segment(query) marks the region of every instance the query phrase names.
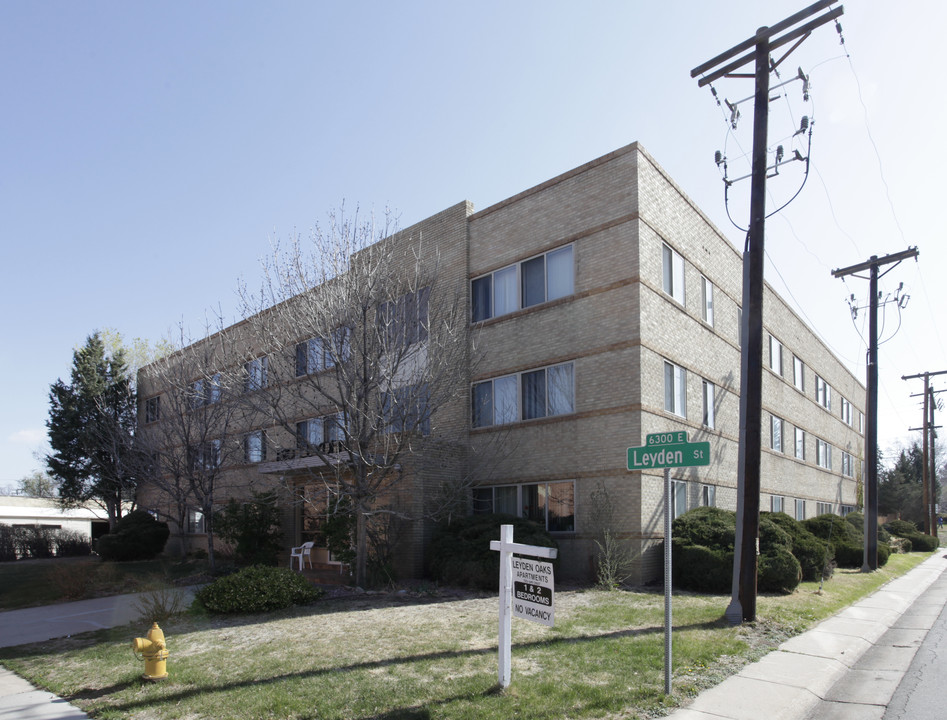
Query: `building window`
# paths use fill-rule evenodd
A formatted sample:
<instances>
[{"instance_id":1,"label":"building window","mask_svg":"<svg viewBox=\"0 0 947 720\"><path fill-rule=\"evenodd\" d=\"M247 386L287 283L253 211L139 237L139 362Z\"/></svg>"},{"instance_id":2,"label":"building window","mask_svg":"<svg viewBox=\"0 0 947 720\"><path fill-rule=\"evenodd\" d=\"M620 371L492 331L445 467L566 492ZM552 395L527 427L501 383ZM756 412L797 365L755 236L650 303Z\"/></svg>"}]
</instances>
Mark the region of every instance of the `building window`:
<instances>
[{"instance_id":1,"label":"building window","mask_svg":"<svg viewBox=\"0 0 947 720\"><path fill-rule=\"evenodd\" d=\"M664 367L665 410L681 417L686 417L686 370L665 360Z\"/></svg>"},{"instance_id":2,"label":"building window","mask_svg":"<svg viewBox=\"0 0 947 720\"><path fill-rule=\"evenodd\" d=\"M323 345L323 340L317 337L297 344L295 351L295 373L296 377L300 377L318 372L326 368L326 355Z\"/></svg>"},{"instance_id":3,"label":"building window","mask_svg":"<svg viewBox=\"0 0 947 720\"><path fill-rule=\"evenodd\" d=\"M714 305L713 292L714 288L712 283L705 277L701 275L701 297L702 301L701 310L701 314L702 320L711 326L714 326Z\"/></svg>"},{"instance_id":4,"label":"building window","mask_svg":"<svg viewBox=\"0 0 947 720\"><path fill-rule=\"evenodd\" d=\"M832 447L825 441L817 438L817 465L820 467L831 470L832 466L831 455L831 451Z\"/></svg>"},{"instance_id":5,"label":"building window","mask_svg":"<svg viewBox=\"0 0 947 720\"><path fill-rule=\"evenodd\" d=\"M817 515L833 514L833 507L831 503L821 502L817 502Z\"/></svg>"},{"instance_id":6,"label":"building window","mask_svg":"<svg viewBox=\"0 0 947 720\"><path fill-rule=\"evenodd\" d=\"M188 508L187 525L187 534L201 534L205 533L205 521L203 512L195 508Z\"/></svg>"},{"instance_id":7,"label":"building window","mask_svg":"<svg viewBox=\"0 0 947 720\"><path fill-rule=\"evenodd\" d=\"M805 392L804 371L804 364L798 357L794 356L793 359L793 378L794 386L801 392Z\"/></svg>"},{"instance_id":8,"label":"building window","mask_svg":"<svg viewBox=\"0 0 947 720\"><path fill-rule=\"evenodd\" d=\"M801 499L795 499L795 514L794 516L797 521L802 521L806 519L806 501Z\"/></svg>"},{"instance_id":9,"label":"building window","mask_svg":"<svg viewBox=\"0 0 947 720\"><path fill-rule=\"evenodd\" d=\"M771 449L777 452L782 452L782 419L776 416L771 416Z\"/></svg>"},{"instance_id":10,"label":"building window","mask_svg":"<svg viewBox=\"0 0 947 720\"><path fill-rule=\"evenodd\" d=\"M701 505L707 507L715 507L716 486L712 485L701 485Z\"/></svg>"},{"instance_id":11,"label":"building window","mask_svg":"<svg viewBox=\"0 0 947 720\"><path fill-rule=\"evenodd\" d=\"M477 322L508 314L520 309L565 297L574 293L574 271L573 246L569 245L501 269L473 280L471 286L472 321Z\"/></svg>"},{"instance_id":12,"label":"building window","mask_svg":"<svg viewBox=\"0 0 947 720\"><path fill-rule=\"evenodd\" d=\"M478 514L501 513L530 519L545 526L548 532L575 532L575 490L573 481L562 482L480 487L473 488L473 513Z\"/></svg>"},{"instance_id":13,"label":"building window","mask_svg":"<svg viewBox=\"0 0 947 720\"><path fill-rule=\"evenodd\" d=\"M800 427L794 427L794 457L801 460L805 460L805 433Z\"/></svg>"},{"instance_id":14,"label":"building window","mask_svg":"<svg viewBox=\"0 0 947 720\"><path fill-rule=\"evenodd\" d=\"M819 375L815 375L815 395L817 403L827 410L831 411L831 388Z\"/></svg>"},{"instance_id":15,"label":"building window","mask_svg":"<svg viewBox=\"0 0 947 720\"><path fill-rule=\"evenodd\" d=\"M849 452L841 451L841 471L843 476L848 477L854 477L854 465L852 456Z\"/></svg>"},{"instance_id":16,"label":"building window","mask_svg":"<svg viewBox=\"0 0 947 720\"><path fill-rule=\"evenodd\" d=\"M663 263L663 289L665 293L672 297L683 306L685 301L684 262L683 257L680 255L669 246L665 244L662 251Z\"/></svg>"},{"instance_id":17,"label":"building window","mask_svg":"<svg viewBox=\"0 0 947 720\"><path fill-rule=\"evenodd\" d=\"M189 450L189 467L192 472L201 471L212 471L221 466L221 440L217 439L212 441L193 446Z\"/></svg>"},{"instance_id":18,"label":"building window","mask_svg":"<svg viewBox=\"0 0 947 720\"><path fill-rule=\"evenodd\" d=\"M245 373L245 381L244 388L246 392L250 392L262 389L267 386L267 377L268 361L266 356L263 356L246 363L244 367Z\"/></svg>"},{"instance_id":19,"label":"building window","mask_svg":"<svg viewBox=\"0 0 947 720\"><path fill-rule=\"evenodd\" d=\"M687 483L683 481L672 481L672 499L673 519L676 519L687 512Z\"/></svg>"},{"instance_id":20,"label":"building window","mask_svg":"<svg viewBox=\"0 0 947 720\"><path fill-rule=\"evenodd\" d=\"M344 417L342 413L334 413L327 415L313 418L296 423L296 434L297 448L302 454L307 455L317 452L328 453L334 453L342 451L339 445L344 439Z\"/></svg>"},{"instance_id":21,"label":"building window","mask_svg":"<svg viewBox=\"0 0 947 720\"><path fill-rule=\"evenodd\" d=\"M860 411L858 411L858 432L864 434L865 429L864 426L864 414Z\"/></svg>"},{"instance_id":22,"label":"building window","mask_svg":"<svg viewBox=\"0 0 947 720\"><path fill-rule=\"evenodd\" d=\"M519 421L574 413L574 365L570 362L541 369L502 377L474 384L472 388L472 427L482 427L505 424Z\"/></svg>"},{"instance_id":23,"label":"building window","mask_svg":"<svg viewBox=\"0 0 947 720\"><path fill-rule=\"evenodd\" d=\"M853 418L852 417L852 407L850 402L843 397L840 397L840 416L843 422L852 427Z\"/></svg>"},{"instance_id":24,"label":"building window","mask_svg":"<svg viewBox=\"0 0 947 720\"><path fill-rule=\"evenodd\" d=\"M389 432L400 433L400 432L417 433L426 436L430 434L430 418L429 389L426 383L412 385L407 385L397 388L390 392L383 393L383 415L386 420Z\"/></svg>"},{"instance_id":25,"label":"building window","mask_svg":"<svg viewBox=\"0 0 947 720\"><path fill-rule=\"evenodd\" d=\"M261 430L250 433L244 437L244 456L245 462L252 463L256 463L263 462L266 458L266 445L264 432Z\"/></svg>"},{"instance_id":26,"label":"building window","mask_svg":"<svg viewBox=\"0 0 947 720\"><path fill-rule=\"evenodd\" d=\"M771 496L771 511L775 513L778 512L784 512L784 508L785 498L782 496L777 496L773 495L775 496Z\"/></svg>"},{"instance_id":27,"label":"building window","mask_svg":"<svg viewBox=\"0 0 947 720\"><path fill-rule=\"evenodd\" d=\"M846 517L848 515L852 513L856 510L855 506L851 505L844 505L844 504L840 506L840 513L842 517Z\"/></svg>"},{"instance_id":28,"label":"building window","mask_svg":"<svg viewBox=\"0 0 947 720\"><path fill-rule=\"evenodd\" d=\"M379 333L388 348L401 348L427 340L429 325L429 288L423 288L415 292L409 292L395 300L380 304L376 315Z\"/></svg>"},{"instance_id":29,"label":"building window","mask_svg":"<svg viewBox=\"0 0 947 720\"><path fill-rule=\"evenodd\" d=\"M769 351L770 349L769 368L778 375L782 376L782 352L783 348L781 343L774 337L770 334Z\"/></svg>"},{"instance_id":30,"label":"building window","mask_svg":"<svg viewBox=\"0 0 947 720\"><path fill-rule=\"evenodd\" d=\"M703 400L702 415L702 422L703 426L711 429L715 428L715 385L707 380L702 380L702 396Z\"/></svg>"},{"instance_id":31,"label":"building window","mask_svg":"<svg viewBox=\"0 0 947 720\"><path fill-rule=\"evenodd\" d=\"M160 419L160 396L156 396L145 400L144 422L148 424L156 422Z\"/></svg>"},{"instance_id":32,"label":"building window","mask_svg":"<svg viewBox=\"0 0 947 720\"><path fill-rule=\"evenodd\" d=\"M220 373L216 373L209 378L198 380L191 384L191 404L193 408L219 403L221 394L221 384Z\"/></svg>"},{"instance_id":33,"label":"building window","mask_svg":"<svg viewBox=\"0 0 947 720\"><path fill-rule=\"evenodd\" d=\"M743 314L742 307L738 306L736 307L737 314L737 343L739 347L742 347L744 333L743 320Z\"/></svg>"}]
</instances>

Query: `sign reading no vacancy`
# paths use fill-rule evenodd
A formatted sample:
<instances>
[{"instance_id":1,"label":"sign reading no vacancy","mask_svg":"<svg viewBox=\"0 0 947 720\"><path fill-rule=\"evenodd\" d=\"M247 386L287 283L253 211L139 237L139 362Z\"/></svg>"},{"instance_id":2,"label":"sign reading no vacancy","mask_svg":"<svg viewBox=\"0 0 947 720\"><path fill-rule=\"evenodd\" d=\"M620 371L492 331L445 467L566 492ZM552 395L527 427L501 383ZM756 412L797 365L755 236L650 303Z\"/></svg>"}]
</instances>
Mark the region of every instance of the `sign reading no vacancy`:
<instances>
[{"instance_id":1,"label":"sign reading no vacancy","mask_svg":"<svg viewBox=\"0 0 947 720\"><path fill-rule=\"evenodd\" d=\"M513 556L512 560L513 578L512 597L513 616L550 626L554 626L554 587L553 566L551 562Z\"/></svg>"}]
</instances>

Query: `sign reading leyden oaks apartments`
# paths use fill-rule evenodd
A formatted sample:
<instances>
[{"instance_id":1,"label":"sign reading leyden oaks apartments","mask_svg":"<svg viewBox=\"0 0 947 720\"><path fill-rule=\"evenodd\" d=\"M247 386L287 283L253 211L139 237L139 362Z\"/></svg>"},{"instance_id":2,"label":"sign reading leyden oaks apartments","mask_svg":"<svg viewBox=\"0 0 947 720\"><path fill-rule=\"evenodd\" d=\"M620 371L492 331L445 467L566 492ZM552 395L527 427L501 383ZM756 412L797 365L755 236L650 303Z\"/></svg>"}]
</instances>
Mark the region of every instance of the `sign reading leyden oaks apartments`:
<instances>
[{"instance_id":1,"label":"sign reading leyden oaks apartments","mask_svg":"<svg viewBox=\"0 0 947 720\"><path fill-rule=\"evenodd\" d=\"M513 578L513 616L522 618L549 626L554 626L554 587L553 566L551 562L524 558L514 556L512 560Z\"/></svg>"}]
</instances>

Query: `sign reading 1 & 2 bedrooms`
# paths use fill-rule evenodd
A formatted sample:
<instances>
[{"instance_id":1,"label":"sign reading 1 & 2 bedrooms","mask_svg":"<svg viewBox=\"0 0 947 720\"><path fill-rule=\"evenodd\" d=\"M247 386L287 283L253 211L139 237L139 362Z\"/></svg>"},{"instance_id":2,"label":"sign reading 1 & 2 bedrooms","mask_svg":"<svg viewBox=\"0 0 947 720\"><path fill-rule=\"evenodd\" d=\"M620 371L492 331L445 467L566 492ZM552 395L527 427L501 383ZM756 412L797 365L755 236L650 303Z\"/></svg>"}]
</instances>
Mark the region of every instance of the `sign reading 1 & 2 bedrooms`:
<instances>
[{"instance_id":1,"label":"sign reading 1 & 2 bedrooms","mask_svg":"<svg viewBox=\"0 0 947 720\"><path fill-rule=\"evenodd\" d=\"M647 434L645 446L627 448L627 467L628 471L637 470L700 466L710 465L710 451L709 442L688 443L686 431Z\"/></svg>"}]
</instances>

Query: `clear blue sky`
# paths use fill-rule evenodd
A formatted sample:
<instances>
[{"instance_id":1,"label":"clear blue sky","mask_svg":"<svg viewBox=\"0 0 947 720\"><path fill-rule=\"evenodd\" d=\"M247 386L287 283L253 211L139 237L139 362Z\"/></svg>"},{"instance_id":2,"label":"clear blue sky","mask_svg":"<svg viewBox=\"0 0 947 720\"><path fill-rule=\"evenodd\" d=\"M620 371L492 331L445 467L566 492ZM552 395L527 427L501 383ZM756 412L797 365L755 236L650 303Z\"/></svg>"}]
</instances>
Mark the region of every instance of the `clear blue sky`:
<instances>
[{"instance_id":1,"label":"clear blue sky","mask_svg":"<svg viewBox=\"0 0 947 720\"><path fill-rule=\"evenodd\" d=\"M804 0L696 0L576 2L233 2L7 2L0 4L0 324L0 486L9 485L40 465L32 456L43 449L50 383L68 376L73 348L96 328L114 328L129 338L159 339L180 322L199 335L207 312L219 307L228 320L235 319L237 279L256 280L271 240L305 230L342 202L381 212L390 205L404 227L466 198L480 209L632 141L640 141L736 245L744 236L727 221L714 150L726 150L733 174L740 173L740 148L750 149L751 106L732 137L710 93L689 77L690 69L811 3ZM812 175L797 200L767 223L768 281L822 334L839 357L864 379L864 311L854 327L844 299L851 293L867 305L868 281L833 279L830 270L918 245L920 261L902 264L881 281L886 293L903 281L911 299L895 336L881 348L881 444L891 446L922 420L914 394L923 386L900 375L947 369L943 317L947 302L942 214L947 187L941 156L947 101L940 77L947 2L849 0L842 19L848 59L831 24L818 30L785 62L784 78L801 65L812 77L812 102L804 106L796 83L772 109L797 124L802 113L815 117ZM717 82L719 95L740 100L753 92L746 79ZM788 168L771 184L771 207L798 184ZM737 215L748 188L745 182L731 190ZM899 324L898 313L887 310L885 337ZM773 119L773 146L788 135Z\"/></svg>"}]
</instances>

